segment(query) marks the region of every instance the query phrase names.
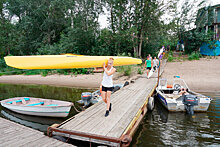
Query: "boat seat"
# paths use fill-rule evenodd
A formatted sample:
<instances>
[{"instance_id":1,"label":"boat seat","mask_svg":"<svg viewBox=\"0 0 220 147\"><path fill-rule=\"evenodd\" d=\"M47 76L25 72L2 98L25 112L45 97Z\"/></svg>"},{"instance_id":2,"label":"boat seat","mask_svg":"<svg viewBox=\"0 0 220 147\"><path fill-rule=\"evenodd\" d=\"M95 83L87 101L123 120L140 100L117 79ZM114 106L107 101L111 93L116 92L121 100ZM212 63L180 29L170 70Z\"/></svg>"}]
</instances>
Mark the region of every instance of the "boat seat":
<instances>
[{"instance_id":1,"label":"boat seat","mask_svg":"<svg viewBox=\"0 0 220 147\"><path fill-rule=\"evenodd\" d=\"M30 98L26 98L17 100L13 101L6 102L9 104L15 104L19 102L23 102L21 101L23 100L27 101L31 99Z\"/></svg>"},{"instance_id":2,"label":"boat seat","mask_svg":"<svg viewBox=\"0 0 220 147\"><path fill-rule=\"evenodd\" d=\"M43 102L38 102L40 103L35 103L27 105L28 106L32 106L43 105L45 103Z\"/></svg>"},{"instance_id":3,"label":"boat seat","mask_svg":"<svg viewBox=\"0 0 220 147\"><path fill-rule=\"evenodd\" d=\"M169 98L176 99L180 97L182 95L176 94L167 94L165 95Z\"/></svg>"},{"instance_id":4,"label":"boat seat","mask_svg":"<svg viewBox=\"0 0 220 147\"><path fill-rule=\"evenodd\" d=\"M26 104L26 102L23 98L22 100L22 104Z\"/></svg>"},{"instance_id":5,"label":"boat seat","mask_svg":"<svg viewBox=\"0 0 220 147\"><path fill-rule=\"evenodd\" d=\"M45 105L48 106L59 106L56 104L52 104L50 105Z\"/></svg>"}]
</instances>

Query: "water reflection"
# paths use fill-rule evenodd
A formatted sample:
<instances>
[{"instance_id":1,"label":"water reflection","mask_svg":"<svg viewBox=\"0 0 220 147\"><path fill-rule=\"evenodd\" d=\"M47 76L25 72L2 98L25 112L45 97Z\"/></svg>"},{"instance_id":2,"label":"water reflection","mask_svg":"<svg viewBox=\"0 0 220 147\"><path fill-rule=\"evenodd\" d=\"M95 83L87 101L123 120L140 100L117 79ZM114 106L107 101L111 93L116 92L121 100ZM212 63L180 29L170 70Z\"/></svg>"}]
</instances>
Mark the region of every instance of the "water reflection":
<instances>
[{"instance_id":1,"label":"water reflection","mask_svg":"<svg viewBox=\"0 0 220 147\"><path fill-rule=\"evenodd\" d=\"M210 145L215 146L215 145L220 146L220 118L220 112L218 104L216 104L220 102L220 96L218 92L213 95L213 93L202 93L212 97L213 99L207 113L197 113L193 116L188 115L184 113L170 113L161 105L159 101L155 101L155 108L152 112L148 112L144 119L143 124L139 128L136 134L133 139L132 146L206 146Z\"/></svg>"}]
</instances>

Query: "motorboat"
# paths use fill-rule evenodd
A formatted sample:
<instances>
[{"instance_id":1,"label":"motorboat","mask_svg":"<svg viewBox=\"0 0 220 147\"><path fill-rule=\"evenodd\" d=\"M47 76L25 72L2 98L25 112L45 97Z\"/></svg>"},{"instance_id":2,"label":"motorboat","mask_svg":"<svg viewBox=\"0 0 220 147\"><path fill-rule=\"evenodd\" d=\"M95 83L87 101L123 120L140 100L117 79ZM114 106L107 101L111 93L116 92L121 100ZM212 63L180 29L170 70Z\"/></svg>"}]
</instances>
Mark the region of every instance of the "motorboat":
<instances>
[{"instance_id":1,"label":"motorboat","mask_svg":"<svg viewBox=\"0 0 220 147\"><path fill-rule=\"evenodd\" d=\"M71 102L61 101L59 100L47 99L28 97L14 97L16 98L12 98L6 99L1 101L1 105L6 108L12 111L23 114L30 115L40 116L55 117L67 117L71 108L71 106L74 104Z\"/></svg>"},{"instance_id":2,"label":"motorboat","mask_svg":"<svg viewBox=\"0 0 220 147\"><path fill-rule=\"evenodd\" d=\"M83 92L81 95L81 100L78 100L77 103L84 106L85 107L87 107L91 104L95 104L101 101L102 101L101 93L100 90L97 90L92 93L90 92ZM129 84L130 83L126 82L123 84L115 84L113 85L113 89L112 94L120 89L125 86Z\"/></svg>"},{"instance_id":3,"label":"motorboat","mask_svg":"<svg viewBox=\"0 0 220 147\"><path fill-rule=\"evenodd\" d=\"M158 87L156 88L157 96L164 107L168 109L168 111L174 111L178 112L185 111L190 114L194 114L194 110L196 112L203 112L207 111L208 108L211 101L211 98L210 98L206 96L190 90L186 83L183 79L178 78L174 78L173 83L171 83L171 85L166 84L168 83L167 79L163 78L161 79L159 79ZM180 90L184 88L185 89L187 89L187 93L181 94L180 95Z\"/></svg>"}]
</instances>

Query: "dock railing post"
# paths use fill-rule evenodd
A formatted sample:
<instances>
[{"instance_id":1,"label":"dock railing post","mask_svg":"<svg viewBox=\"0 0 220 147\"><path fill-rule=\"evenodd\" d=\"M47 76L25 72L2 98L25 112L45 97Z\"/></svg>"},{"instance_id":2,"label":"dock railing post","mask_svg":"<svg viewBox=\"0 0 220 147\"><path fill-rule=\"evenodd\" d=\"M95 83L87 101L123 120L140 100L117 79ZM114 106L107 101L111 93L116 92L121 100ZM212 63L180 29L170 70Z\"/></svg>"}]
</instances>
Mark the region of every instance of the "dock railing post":
<instances>
[{"instance_id":1,"label":"dock railing post","mask_svg":"<svg viewBox=\"0 0 220 147\"><path fill-rule=\"evenodd\" d=\"M158 75L157 86L159 83L160 72L160 68L162 63L161 61L163 60L159 60L159 64Z\"/></svg>"}]
</instances>

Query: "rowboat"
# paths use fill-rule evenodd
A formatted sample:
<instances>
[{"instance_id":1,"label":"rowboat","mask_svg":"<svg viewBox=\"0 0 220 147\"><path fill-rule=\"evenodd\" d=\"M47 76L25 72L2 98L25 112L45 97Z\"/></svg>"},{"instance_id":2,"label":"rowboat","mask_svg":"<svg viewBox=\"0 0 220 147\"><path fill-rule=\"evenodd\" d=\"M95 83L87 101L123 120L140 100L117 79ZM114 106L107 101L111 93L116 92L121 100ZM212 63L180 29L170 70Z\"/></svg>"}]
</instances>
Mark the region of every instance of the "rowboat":
<instances>
[{"instance_id":1,"label":"rowboat","mask_svg":"<svg viewBox=\"0 0 220 147\"><path fill-rule=\"evenodd\" d=\"M208 108L211 101L211 98L193 91L191 91L183 79L181 79L175 78L171 86L167 84L167 79L163 78L165 79L160 79L159 82L157 89L156 87L157 96L159 100L165 108L169 111L181 112L185 111L190 114L194 114L194 110L196 112L206 112ZM188 89L188 90L187 94L183 95L179 92L181 88L183 88Z\"/></svg>"},{"instance_id":2,"label":"rowboat","mask_svg":"<svg viewBox=\"0 0 220 147\"><path fill-rule=\"evenodd\" d=\"M70 54L66 54L64 55L47 55L27 56L8 56L4 57L5 61L7 65L15 68L24 69L60 69L81 68L86 68L103 67L103 64L105 61L106 65L109 58L114 58L114 66L130 65L137 64L141 64L143 60L139 59L130 57L109 56L87 56Z\"/></svg>"},{"instance_id":3,"label":"rowboat","mask_svg":"<svg viewBox=\"0 0 220 147\"><path fill-rule=\"evenodd\" d=\"M68 116L70 110L73 103L64 101L47 99L38 98L26 97L14 97L16 98L12 98L6 99L1 101L1 105L6 108L12 111L23 114L30 115L40 116L57 117L64 117Z\"/></svg>"}]
</instances>

